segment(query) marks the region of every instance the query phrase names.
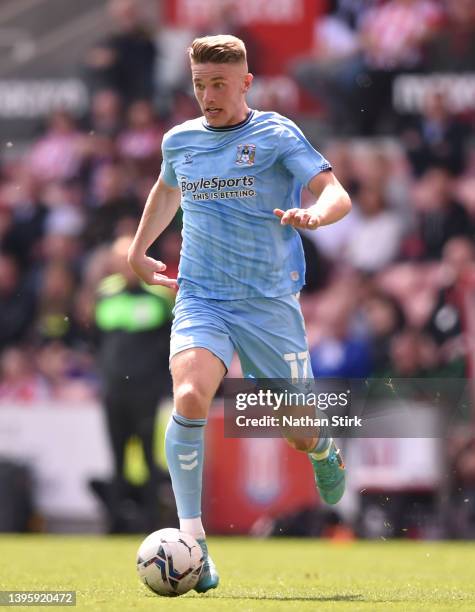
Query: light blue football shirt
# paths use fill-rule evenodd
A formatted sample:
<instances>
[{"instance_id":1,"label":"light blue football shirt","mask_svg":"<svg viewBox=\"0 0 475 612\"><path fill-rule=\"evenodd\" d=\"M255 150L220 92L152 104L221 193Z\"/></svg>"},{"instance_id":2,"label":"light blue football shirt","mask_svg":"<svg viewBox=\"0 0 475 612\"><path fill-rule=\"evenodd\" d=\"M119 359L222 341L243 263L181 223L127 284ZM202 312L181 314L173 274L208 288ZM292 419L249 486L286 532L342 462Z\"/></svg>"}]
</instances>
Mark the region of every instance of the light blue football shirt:
<instances>
[{"instance_id":1,"label":"light blue football shirt","mask_svg":"<svg viewBox=\"0 0 475 612\"><path fill-rule=\"evenodd\" d=\"M162 143L163 161L161 175L166 184L181 188L183 217L183 240L178 278L180 294L227 300L257 297L276 297L298 292L305 282L305 263L300 236L294 228L282 225L273 212L273 208L288 209L300 206L301 189L318 173L331 168L329 162L311 146L299 128L290 120L276 113L252 110L243 122L232 127L214 128L208 125L203 117L185 122L166 133Z\"/></svg>"}]
</instances>

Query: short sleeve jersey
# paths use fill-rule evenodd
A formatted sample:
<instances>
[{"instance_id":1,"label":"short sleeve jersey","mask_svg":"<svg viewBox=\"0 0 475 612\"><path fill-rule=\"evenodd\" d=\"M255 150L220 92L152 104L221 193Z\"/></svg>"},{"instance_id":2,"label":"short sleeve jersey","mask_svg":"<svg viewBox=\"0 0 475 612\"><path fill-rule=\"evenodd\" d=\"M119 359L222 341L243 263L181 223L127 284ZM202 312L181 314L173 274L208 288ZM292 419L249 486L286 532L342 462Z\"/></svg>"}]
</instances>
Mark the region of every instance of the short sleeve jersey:
<instances>
[{"instance_id":1,"label":"short sleeve jersey","mask_svg":"<svg viewBox=\"0 0 475 612\"><path fill-rule=\"evenodd\" d=\"M331 168L329 162L312 147L299 128L290 120L276 113L252 110L242 123L229 127L215 128L208 125L203 118L187 121L167 132L163 140L163 160L161 177L169 186L177 186L181 189L183 217L183 239L178 279L181 294L225 300L259 297L276 297L298 292L304 284L305 264L300 236L294 228L282 225L272 210L299 207L301 190L317 174Z\"/></svg>"}]
</instances>

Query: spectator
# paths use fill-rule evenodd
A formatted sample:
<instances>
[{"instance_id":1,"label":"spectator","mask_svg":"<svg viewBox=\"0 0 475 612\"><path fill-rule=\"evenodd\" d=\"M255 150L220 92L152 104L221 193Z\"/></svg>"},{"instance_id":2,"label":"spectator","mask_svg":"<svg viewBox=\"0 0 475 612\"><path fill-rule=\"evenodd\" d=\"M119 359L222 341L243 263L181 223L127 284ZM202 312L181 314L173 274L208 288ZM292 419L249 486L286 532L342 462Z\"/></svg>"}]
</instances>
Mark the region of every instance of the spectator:
<instances>
[{"instance_id":1,"label":"spectator","mask_svg":"<svg viewBox=\"0 0 475 612\"><path fill-rule=\"evenodd\" d=\"M104 89L96 92L93 96L91 102L91 108L89 122L89 128L93 133L97 135L115 138L120 132L122 125L122 104L121 97L116 91L109 89Z\"/></svg>"},{"instance_id":2,"label":"spectator","mask_svg":"<svg viewBox=\"0 0 475 612\"><path fill-rule=\"evenodd\" d=\"M473 231L468 213L454 198L453 181L447 169L440 167L431 167L424 174L415 186L413 196L417 219L417 225L415 239L416 244L409 256L432 260L440 259L445 243L455 236L471 236Z\"/></svg>"},{"instance_id":3,"label":"spectator","mask_svg":"<svg viewBox=\"0 0 475 612\"><path fill-rule=\"evenodd\" d=\"M97 91L104 88L116 91L123 97L127 105L137 99L152 99L154 95L154 73L157 54L155 44L151 35L140 12L138 4L135 0L110 0L108 4L108 13L116 31L109 37L95 45L89 52L87 56L87 72L92 91Z\"/></svg>"},{"instance_id":4,"label":"spectator","mask_svg":"<svg viewBox=\"0 0 475 612\"><path fill-rule=\"evenodd\" d=\"M41 402L50 398L48 386L42 376L35 370L34 363L31 358L31 353L25 349L18 346L8 348L1 354L0 361L0 402L27 403Z\"/></svg>"},{"instance_id":5,"label":"spectator","mask_svg":"<svg viewBox=\"0 0 475 612\"><path fill-rule=\"evenodd\" d=\"M81 359L81 354L72 350L60 341L54 340L45 344L38 352L37 358L39 371L46 381L48 386L50 399L66 404L70 402L83 402L91 399L96 396L97 391L94 378L88 370L88 361Z\"/></svg>"},{"instance_id":6,"label":"spectator","mask_svg":"<svg viewBox=\"0 0 475 612\"><path fill-rule=\"evenodd\" d=\"M417 329L407 327L392 338L390 342L390 364L388 370L382 374L382 378L422 378L430 376L430 372L436 370L439 364L437 351L431 338L423 334Z\"/></svg>"},{"instance_id":7,"label":"spectator","mask_svg":"<svg viewBox=\"0 0 475 612\"><path fill-rule=\"evenodd\" d=\"M475 64L475 2L471 0L458 0L446 2L446 8L448 15L447 23L433 37L428 40L425 50L425 65L430 72L447 72L451 73L468 72L473 72Z\"/></svg>"},{"instance_id":8,"label":"spectator","mask_svg":"<svg viewBox=\"0 0 475 612\"><path fill-rule=\"evenodd\" d=\"M396 299L388 294L378 291L373 291L364 301L362 305L362 311L364 316L371 345L371 349L373 368L373 374L377 376L380 375L389 368L390 362L390 346L393 336L400 332L403 328L405 324L405 317L402 307Z\"/></svg>"},{"instance_id":9,"label":"spectator","mask_svg":"<svg viewBox=\"0 0 475 612\"><path fill-rule=\"evenodd\" d=\"M402 235L402 225L397 215L388 209L381 188L373 184L364 184L359 189L356 196L357 212L357 222L349 239L346 254L346 261L361 271L372 273L381 269L396 259L399 253Z\"/></svg>"},{"instance_id":10,"label":"spectator","mask_svg":"<svg viewBox=\"0 0 475 612\"><path fill-rule=\"evenodd\" d=\"M25 165L21 164L11 171L11 176L5 181L2 192L3 199L10 212L10 221L4 231L3 238L3 250L13 255L19 263L22 269L27 269L35 260L38 256L38 252L45 229L48 210L45 204L41 201L39 184Z\"/></svg>"},{"instance_id":11,"label":"spectator","mask_svg":"<svg viewBox=\"0 0 475 612\"><path fill-rule=\"evenodd\" d=\"M366 65L372 70L409 70L420 65L422 58L422 43L429 37L441 18L441 11L434 0L389 0L389 1L367 12L360 26L360 30Z\"/></svg>"},{"instance_id":12,"label":"spectator","mask_svg":"<svg viewBox=\"0 0 475 612\"><path fill-rule=\"evenodd\" d=\"M51 182L44 189L42 195L42 199L44 203L48 208L48 214L45 223L45 234L60 234L70 236L77 236L81 233L84 222L84 212L82 208L83 191L78 183L71 182L66 184Z\"/></svg>"},{"instance_id":13,"label":"spectator","mask_svg":"<svg viewBox=\"0 0 475 612\"><path fill-rule=\"evenodd\" d=\"M118 93L110 89L104 89L99 91L92 96L90 114L87 124L88 133L83 136L81 143L82 160L81 173L82 181L88 183L94 180L95 174L101 165L114 162L118 155L116 148L116 138L122 128L122 100Z\"/></svg>"},{"instance_id":14,"label":"spectator","mask_svg":"<svg viewBox=\"0 0 475 612\"><path fill-rule=\"evenodd\" d=\"M446 167L454 175L462 173L464 169L466 144L469 134L466 127L449 112L444 95L438 92L428 94L421 116L416 119L413 125L406 128L403 133L403 141L405 145L408 157L415 175L420 176L433 165Z\"/></svg>"},{"instance_id":15,"label":"spectator","mask_svg":"<svg viewBox=\"0 0 475 612\"><path fill-rule=\"evenodd\" d=\"M363 185L370 185L382 192L386 205L392 210L397 213L405 229L412 213L408 204L411 182L406 159L399 145L395 143L385 145L381 142L364 143L358 141L354 143L347 143L348 153L351 157L349 178L352 189L352 196L356 201L359 188Z\"/></svg>"},{"instance_id":16,"label":"spectator","mask_svg":"<svg viewBox=\"0 0 475 612\"><path fill-rule=\"evenodd\" d=\"M46 134L36 142L29 155L29 166L33 175L39 180L44 181L56 180L63 181L78 176L81 160L81 142L82 138L71 115L64 111L56 111L50 118Z\"/></svg>"},{"instance_id":17,"label":"spectator","mask_svg":"<svg viewBox=\"0 0 475 612\"><path fill-rule=\"evenodd\" d=\"M437 298L427 324L426 329L440 348L441 357L445 363L458 362L461 367L460 376L465 374L463 365L467 356L467 347L464 338L463 320L464 316L464 297L465 283L471 279L475 279L475 247L473 241L465 237L456 237L449 240L443 250L443 261L444 267L443 284L439 291Z\"/></svg>"},{"instance_id":18,"label":"spectator","mask_svg":"<svg viewBox=\"0 0 475 612\"><path fill-rule=\"evenodd\" d=\"M344 20L353 30L357 30L361 22L369 10L380 4L380 0L336 0L336 4L338 5L338 14L342 20Z\"/></svg>"},{"instance_id":19,"label":"spectator","mask_svg":"<svg viewBox=\"0 0 475 612\"><path fill-rule=\"evenodd\" d=\"M147 529L152 527L158 505L157 488L162 476L154 459L154 436L156 411L160 401L170 393L170 378L168 368L169 340L174 294L164 287L150 287L143 285L129 267L127 261L127 251L131 241L131 237L121 237L115 241L109 251L111 275L102 280L98 288L95 318L99 333L98 361L102 387L102 393L111 445L114 459L114 478L111 494L115 501L109 507L111 514L111 530L118 531L125 529L120 512L126 489L123 477L125 449L129 438L135 434L141 440L149 474L147 511L149 515Z\"/></svg>"},{"instance_id":20,"label":"spectator","mask_svg":"<svg viewBox=\"0 0 475 612\"><path fill-rule=\"evenodd\" d=\"M341 17L337 1L333 0L330 5L328 14L318 18L314 27L314 42L311 56L298 59L290 70L300 86L325 105L326 115L335 132L353 132L355 125L354 109L351 103L351 97L354 91L355 79L362 69L360 50L357 35Z\"/></svg>"},{"instance_id":21,"label":"spectator","mask_svg":"<svg viewBox=\"0 0 475 612\"><path fill-rule=\"evenodd\" d=\"M129 108L127 115L127 126L118 139L118 152L124 159L135 176L155 175L161 162L161 143L164 132L156 120L151 103L145 100L136 100Z\"/></svg>"},{"instance_id":22,"label":"spectator","mask_svg":"<svg viewBox=\"0 0 475 612\"><path fill-rule=\"evenodd\" d=\"M41 251L42 264L57 262L63 265L67 265L73 270L77 278L79 275L79 270L81 263L82 245L77 236L72 235L59 232L51 232L46 235L43 240L41 246Z\"/></svg>"},{"instance_id":23,"label":"spectator","mask_svg":"<svg viewBox=\"0 0 475 612\"><path fill-rule=\"evenodd\" d=\"M378 128L380 119L388 119L392 117L387 111L391 105L391 91L393 78L401 72L414 70L421 66L423 45L433 33L441 18L441 12L436 3L431 0L389 0L388 2L374 8L366 13L360 24L360 37L364 58L364 70L357 78L358 87L357 91L359 102L357 106L361 111L361 128L365 134L371 134Z\"/></svg>"},{"instance_id":24,"label":"spectator","mask_svg":"<svg viewBox=\"0 0 475 612\"><path fill-rule=\"evenodd\" d=\"M111 241L115 236L120 222L125 219L130 219L136 224L140 213L140 206L135 196L127 191L126 176L124 176L124 167L119 163L103 165L98 171L93 193L95 204L88 212L83 238L87 249L95 247L102 243Z\"/></svg>"},{"instance_id":25,"label":"spectator","mask_svg":"<svg viewBox=\"0 0 475 612\"><path fill-rule=\"evenodd\" d=\"M315 317L319 327L319 335L309 342L309 350L313 372L318 377L364 378L370 375L372 366L371 361L370 347L367 339L352 328L352 312L355 305L355 280L345 278L332 285L323 295L316 306Z\"/></svg>"},{"instance_id":26,"label":"spectator","mask_svg":"<svg viewBox=\"0 0 475 612\"><path fill-rule=\"evenodd\" d=\"M27 340L31 327L36 306L34 296L21 277L18 266L12 257L4 254L0 254L0 351L7 347Z\"/></svg>"}]
</instances>

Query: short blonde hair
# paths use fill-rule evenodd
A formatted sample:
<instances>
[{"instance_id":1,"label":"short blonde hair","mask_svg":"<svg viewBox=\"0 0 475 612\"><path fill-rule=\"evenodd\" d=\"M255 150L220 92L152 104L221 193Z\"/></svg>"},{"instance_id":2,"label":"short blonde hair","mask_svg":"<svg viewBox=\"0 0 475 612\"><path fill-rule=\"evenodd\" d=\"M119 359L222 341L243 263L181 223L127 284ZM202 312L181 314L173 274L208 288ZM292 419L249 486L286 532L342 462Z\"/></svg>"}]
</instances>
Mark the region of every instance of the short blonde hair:
<instances>
[{"instance_id":1,"label":"short blonde hair","mask_svg":"<svg viewBox=\"0 0 475 612\"><path fill-rule=\"evenodd\" d=\"M244 42L240 39L231 35L217 35L213 36L207 36L195 39L188 50L191 63L216 63L220 64L227 63L235 63L247 62L246 48Z\"/></svg>"}]
</instances>

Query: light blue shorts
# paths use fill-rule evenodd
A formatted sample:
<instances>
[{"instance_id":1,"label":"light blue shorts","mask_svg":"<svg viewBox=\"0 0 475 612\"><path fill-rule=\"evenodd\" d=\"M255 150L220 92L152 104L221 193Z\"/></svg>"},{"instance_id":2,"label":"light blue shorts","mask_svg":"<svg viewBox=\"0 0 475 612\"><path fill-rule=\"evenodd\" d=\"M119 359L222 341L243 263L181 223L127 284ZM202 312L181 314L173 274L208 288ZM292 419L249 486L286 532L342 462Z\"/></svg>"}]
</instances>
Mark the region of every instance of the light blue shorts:
<instances>
[{"instance_id":1,"label":"light blue shorts","mask_svg":"<svg viewBox=\"0 0 475 612\"><path fill-rule=\"evenodd\" d=\"M299 379L312 377L306 334L299 301L295 294L276 298L254 298L239 300L219 300L179 295L174 310L174 319L172 329L170 358L180 352L190 348L206 348L218 357L228 370L235 350L237 351L245 377L262 378Z\"/></svg>"}]
</instances>

